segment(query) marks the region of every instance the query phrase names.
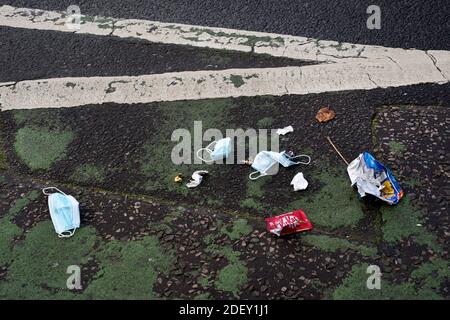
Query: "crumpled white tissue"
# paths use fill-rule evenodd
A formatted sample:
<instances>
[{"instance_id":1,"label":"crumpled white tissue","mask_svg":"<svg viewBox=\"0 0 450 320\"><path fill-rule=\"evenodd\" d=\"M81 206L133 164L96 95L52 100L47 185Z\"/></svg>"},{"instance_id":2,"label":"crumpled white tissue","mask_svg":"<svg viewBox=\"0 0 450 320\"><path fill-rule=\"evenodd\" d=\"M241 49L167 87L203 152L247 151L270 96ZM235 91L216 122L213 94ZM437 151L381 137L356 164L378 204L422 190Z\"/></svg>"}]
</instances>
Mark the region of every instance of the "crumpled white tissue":
<instances>
[{"instance_id":1,"label":"crumpled white tissue","mask_svg":"<svg viewBox=\"0 0 450 320\"><path fill-rule=\"evenodd\" d=\"M294 191L304 190L307 188L308 184L307 180L304 178L303 173L299 172L301 173L297 173L292 180L290 184L294 186Z\"/></svg>"},{"instance_id":2,"label":"crumpled white tissue","mask_svg":"<svg viewBox=\"0 0 450 320\"><path fill-rule=\"evenodd\" d=\"M201 171L195 171L192 175L192 180L185 185L189 188L194 188L198 186L202 182L203 176L204 174L208 174L208 171L204 170L199 170Z\"/></svg>"},{"instance_id":3,"label":"crumpled white tissue","mask_svg":"<svg viewBox=\"0 0 450 320\"><path fill-rule=\"evenodd\" d=\"M290 132L293 132L294 130L292 126L287 126L287 127L280 129L279 129L275 132L279 135L284 135Z\"/></svg>"}]
</instances>

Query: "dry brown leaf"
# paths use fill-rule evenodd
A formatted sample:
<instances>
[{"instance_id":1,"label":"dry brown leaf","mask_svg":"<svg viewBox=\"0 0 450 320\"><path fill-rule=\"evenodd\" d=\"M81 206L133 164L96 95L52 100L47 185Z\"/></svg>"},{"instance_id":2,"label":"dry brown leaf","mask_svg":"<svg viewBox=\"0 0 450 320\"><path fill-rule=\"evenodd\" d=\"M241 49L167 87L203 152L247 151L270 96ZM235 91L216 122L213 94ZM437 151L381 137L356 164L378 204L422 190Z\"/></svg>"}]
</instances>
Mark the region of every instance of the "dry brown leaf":
<instances>
[{"instance_id":1,"label":"dry brown leaf","mask_svg":"<svg viewBox=\"0 0 450 320\"><path fill-rule=\"evenodd\" d=\"M324 107L319 110L316 115L316 119L320 122L327 122L335 118L336 114L335 112L327 107Z\"/></svg>"}]
</instances>

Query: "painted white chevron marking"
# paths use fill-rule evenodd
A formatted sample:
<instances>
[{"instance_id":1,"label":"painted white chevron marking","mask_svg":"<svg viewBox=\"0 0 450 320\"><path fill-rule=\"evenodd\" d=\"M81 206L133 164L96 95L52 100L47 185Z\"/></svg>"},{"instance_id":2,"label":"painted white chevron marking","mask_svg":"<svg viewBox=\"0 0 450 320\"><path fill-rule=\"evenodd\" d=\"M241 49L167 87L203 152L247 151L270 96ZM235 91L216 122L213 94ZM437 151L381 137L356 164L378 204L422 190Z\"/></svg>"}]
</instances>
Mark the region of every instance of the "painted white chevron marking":
<instances>
[{"instance_id":1,"label":"painted white chevron marking","mask_svg":"<svg viewBox=\"0 0 450 320\"><path fill-rule=\"evenodd\" d=\"M365 90L430 82L443 83L447 81L436 68L412 69L405 78L401 69L410 67L387 61L364 62L352 64L330 64L295 67L255 69L233 69L218 71L179 72L154 75L113 77L63 78L27 81L0 86L0 102L2 110L40 108L69 107L110 102L128 104L145 103L159 101L189 100L246 96L298 94L298 95L349 90Z\"/></svg>"},{"instance_id":2,"label":"painted white chevron marking","mask_svg":"<svg viewBox=\"0 0 450 320\"><path fill-rule=\"evenodd\" d=\"M66 28L67 17L64 13L7 6L0 6L0 26L66 32L103 36L142 39L151 42L194 46L246 52L262 53L278 57L315 61L322 64L299 67L184 72L125 77L58 78L10 83L0 83L0 110L28 108L45 108L70 107L110 102L130 104L165 101L267 95L304 94L350 90L367 90L378 88L396 87L424 83L444 84L450 81L450 51L427 51L324 41L302 37L247 31L157 22L153 21L82 16L80 30L74 31Z\"/></svg>"}]
</instances>

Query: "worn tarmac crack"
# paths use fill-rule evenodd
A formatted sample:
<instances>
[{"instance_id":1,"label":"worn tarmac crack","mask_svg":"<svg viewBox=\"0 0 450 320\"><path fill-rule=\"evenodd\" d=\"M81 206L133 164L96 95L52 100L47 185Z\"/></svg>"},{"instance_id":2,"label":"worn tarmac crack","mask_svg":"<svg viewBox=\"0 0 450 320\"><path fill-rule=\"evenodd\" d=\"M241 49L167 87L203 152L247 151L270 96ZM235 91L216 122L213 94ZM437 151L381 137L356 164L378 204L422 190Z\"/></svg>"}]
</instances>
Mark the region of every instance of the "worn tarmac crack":
<instances>
[{"instance_id":1,"label":"worn tarmac crack","mask_svg":"<svg viewBox=\"0 0 450 320\"><path fill-rule=\"evenodd\" d=\"M285 83L284 88L286 92L286 94L289 94L289 91L287 87L287 83Z\"/></svg>"},{"instance_id":2,"label":"worn tarmac crack","mask_svg":"<svg viewBox=\"0 0 450 320\"><path fill-rule=\"evenodd\" d=\"M362 48L358 53L356 57L359 58L366 58L368 57L363 57L361 56L364 51L365 51L366 47L365 46L363 47Z\"/></svg>"},{"instance_id":3,"label":"worn tarmac crack","mask_svg":"<svg viewBox=\"0 0 450 320\"><path fill-rule=\"evenodd\" d=\"M448 81L450 81L450 80L444 73L437 65L437 61L436 59L429 51L425 51L426 55L430 58L433 63L433 64L438 71L440 72L444 79L446 79Z\"/></svg>"},{"instance_id":4,"label":"worn tarmac crack","mask_svg":"<svg viewBox=\"0 0 450 320\"><path fill-rule=\"evenodd\" d=\"M377 87L375 88L380 88L380 87L375 81L371 79L371 77L369 73L366 73L368 77L369 81L370 81Z\"/></svg>"},{"instance_id":5,"label":"worn tarmac crack","mask_svg":"<svg viewBox=\"0 0 450 320\"><path fill-rule=\"evenodd\" d=\"M399 67L401 71L405 71L403 69L398 62L393 59L393 58L389 56L384 56L390 60Z\"/></svg>"},{"instance_id":6,"label":"worn tarmac crack","mask_svg":"<svg viewBox=\"0 0 450 320\"><path fill-rule=\"evenodd\" d=\"M120 21L118 20L113 20L112 23L111 32L107 34L109 35L106 35L111 37L114 36L114 32L118 29L116 27L116 23Z\"/></svg>"},{"instance_id":7,"label":"worn tarmac crack","mask_svg":"<svg viewBox=\"0 0 450 320\"><path fill-rule=\"evenodd\" d=\"M339 56L330 54L320 53L320 52L315 56L320 55L330 57L337 59L341 59L342 60L354 58L363 59L368 59L370 58L360 56L359 52L356 56Z\"/></svg>"}]
</instances>

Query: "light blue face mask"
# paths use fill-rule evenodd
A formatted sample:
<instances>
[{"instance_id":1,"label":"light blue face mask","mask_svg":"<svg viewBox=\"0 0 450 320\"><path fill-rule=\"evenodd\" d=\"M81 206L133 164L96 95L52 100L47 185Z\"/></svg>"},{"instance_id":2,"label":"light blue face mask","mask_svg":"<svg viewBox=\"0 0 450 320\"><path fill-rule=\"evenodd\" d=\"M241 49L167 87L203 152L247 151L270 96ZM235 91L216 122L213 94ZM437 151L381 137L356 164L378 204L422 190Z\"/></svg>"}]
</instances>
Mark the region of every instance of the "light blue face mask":
<instances>
[{"instance_id":1,"label":"light blue face mask","mask_svg":"<svg viewBox=\"0 0 450 320\"><path fill-rule=\"evenodd\" d=\"M309 164L311 160L309 156L305 155L300 155L292 157L288 155L284 151L280 153L271 151L260 151L256 156L252 164L252 169L258 170L249 174L249 178L252 180L255 180L263 176L269 175L269 171L274 165L280 164L284 167L288 167L293 165L302 164ZM298 161L296 162L292 160L300 157L304 157L308 159L307 162ZM259 173L259 177L254 175Z\"/></svg>"},{"instance_id":2,"label":"light blue face mask","mask_svg":"<svg viewBox=\"0 0 450 320\"><path fill-rule=\"evenodd\" d=\"M288 167L294 165L301 164L305 164L305 165L309 164L311 160L310 156L306 155L290 156L283 151L284 152L278 153L277 154L277 161L284 167ZM302 157L307 158L307 160L306 162L298 161L294 161L292 160L300 158Z\"/></svg>"},{"instance_id":3,"label":"light blue face mask","mask_svg":"<svg viewBox=\"0 0 450 320\"><path fill-rule=\"evenodd\" d=\"M207 163L210 163L221 159L226 158L230 155L231 151L231 139L232 138L229 137L218 140L219 141L214 141L207 146L207 147L199 149L197 152L197 157L203 161ZM203 159L200 154L204 151L206 151L209 155L210 159Z\"/></svg>"},{"instance_id":4,"label":"light blue face mask","mask_svg":"<svg viewBox=\"0 0 450 320\"><path fill-rule=\"evenodd\" d=\"M74 197L67 195L58 189L54 187L51 187L43 189L43 193L48 196L48 203L50 214L55 230L59 237L70 237L74 234L76 229L80 227L80 223L79 204ZM53 193L48 192L52 190L58 191Z\"/></svg>"}]
</instances>

